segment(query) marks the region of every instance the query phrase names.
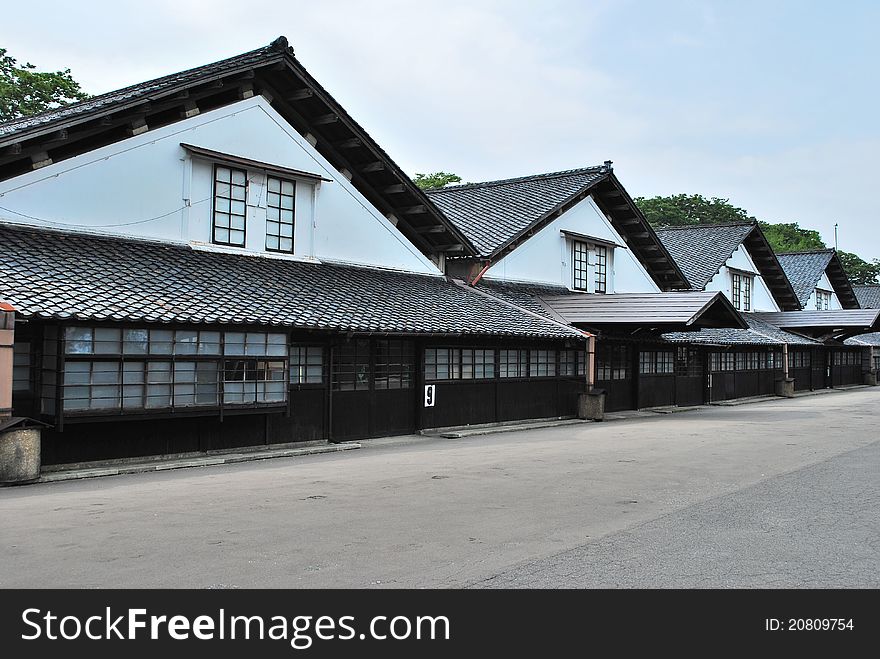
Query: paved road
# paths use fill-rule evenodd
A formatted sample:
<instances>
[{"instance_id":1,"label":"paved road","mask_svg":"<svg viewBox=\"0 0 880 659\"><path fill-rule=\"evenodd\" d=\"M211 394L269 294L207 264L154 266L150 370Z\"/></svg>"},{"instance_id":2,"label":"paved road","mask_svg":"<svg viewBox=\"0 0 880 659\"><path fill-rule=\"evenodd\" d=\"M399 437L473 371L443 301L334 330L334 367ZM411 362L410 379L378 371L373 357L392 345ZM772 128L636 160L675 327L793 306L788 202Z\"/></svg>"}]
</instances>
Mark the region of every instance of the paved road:
<instances>
[{"instance_id":1,"label":"paved road","mask_svg":"<svg viewBox=\"0 0 880 659\"><path fill-rule=\"evenodd\" d=\"M880 392L880 388L643 418L451 440L375 443L371 448L330 455L0 489L0 587L78 586L83 587L247 587L674 586L880 586L878 500Z\"/></svg>"}]
</instances>

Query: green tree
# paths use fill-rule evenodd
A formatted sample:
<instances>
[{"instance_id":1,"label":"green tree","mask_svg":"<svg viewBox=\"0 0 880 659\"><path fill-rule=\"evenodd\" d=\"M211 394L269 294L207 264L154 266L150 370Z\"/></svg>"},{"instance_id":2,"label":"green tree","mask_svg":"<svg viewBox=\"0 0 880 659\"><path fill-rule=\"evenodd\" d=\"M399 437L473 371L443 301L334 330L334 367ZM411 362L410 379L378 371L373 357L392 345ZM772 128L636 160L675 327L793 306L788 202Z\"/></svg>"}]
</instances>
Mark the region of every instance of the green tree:
<instances>
[{"instance_id":1,"label":"green tree","mask_svg":"<svg viewBox=\"0 0 880 659\"><path fill-rule=\"evenodd\" d=\"M74 80L69 69L53 72L37 72L35 66L29 63L19 65L15 59L7 54L6 49L0 48L0 121L6 121L38 113L89 97L81 89L79 83Z\"/></svg>"},{"instance_id":2,"label":"green tree","mask_svg":"<svg viewBox=\"0 0 880 659\"><path fill-rule=\"evenodd\" d=\"M451 183L457 183L462 181L461 177L455 174L440 171L428 174L418 173L413 178L414 183L423 190L428 190L441 188Z\"/></svg>"},{"instance_id":3,"label":"green tree","mask_svg":"<svg viewBox=\"0 0 880 659\"><path fill-rule=\"evenodd\" d=\"M871 262L867 262L855 254L838 250L838 254L848 278L852 284L875 284L880 283L880 260L875 259Z\"/></svg>"},{"instance_id":4,"label":"green tree","mask_svg":"<svg viewBox=\"0 0 880 659\"><path fill-rule=\"evenodd\" d=\"M826 245L822 239L818 231L799 227L797 223L773 223L760 222L761 227L768 241L776 253L781 253L801 251L825 249Z\"/></svg>"},{"instance_id":5,"label":"green tree","mask_svg":"<svg viewBox=\"0 0 880 659\"><path fill-rule=\"evenodd\" d=\"M708 199L699 194L680 194L669 196L657 196L650 198L638 197L634 201L651 224L655 226L681 226L701 224L716 224L733 222L756 221L746 211L729 203L728 199L713 197Z\"/></svg>"}]
</instances>

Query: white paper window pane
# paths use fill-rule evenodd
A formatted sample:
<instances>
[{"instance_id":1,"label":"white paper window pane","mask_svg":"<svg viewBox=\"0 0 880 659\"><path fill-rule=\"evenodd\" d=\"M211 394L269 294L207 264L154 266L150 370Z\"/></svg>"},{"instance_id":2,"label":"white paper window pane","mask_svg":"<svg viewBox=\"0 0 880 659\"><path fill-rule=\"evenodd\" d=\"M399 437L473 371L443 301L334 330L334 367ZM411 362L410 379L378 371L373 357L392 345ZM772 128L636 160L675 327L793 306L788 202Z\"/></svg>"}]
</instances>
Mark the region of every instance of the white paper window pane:
<instances>
[{"instance_id":1,"label":"white paper window pane","mask_svg":"<svg viewBox=\"0 0 880 659\"><path fill-rule=\"evenodd\" d=\"M173 332L169 330L150 330L150 354L171 354L172 350Z\"/></svg>"},{"instance_id":2,"label":"white paper window pane","mask_svg":"<svg viewBox=\"0 0 880 659\"><path fill-rule=\"evenodd\" d=\"M216 355L220 354L220 332L210 331L203 331L200 333L198 354L207 355Z\"/></svg>"},{"instance_id":3,"label":"white paper window pane","mask_svg":"<svg viewBox=\"0 0 880 659\"><path fill-rule=\"evenodd\" d=\"M92 328L69 327L65 329L66 352L69 354L92 354Z\"/></svg>"},{"instance_id":4,"label":"white paper window pane","mask_svg":"<svg viewBox=\"0 0 880 659\"><path fill-rule=\"evenodd\" d=\"M76 387L65 391L65 395L63 403L63 407L65 411L75 411L88 409L89 405L89 391L88 387Z\"/></svg>"},{"instance_id":5,"label":"white paper window pane","mask_svg":"<svg viewBox=\"0 0 880 659\"><path fill-rule=\"evenodd\" d=\"M232 170L232 182L237 185L243 185L246 179L246 175L244 171L240 170Z\"/></svg>"},{"instance_id":6,"label":"white paper window pane","mask_svg":"<svg viewBox=\"0 0 880 659\"><path fill-rule=\"evenodd\" d=\"M245 345L245 334L242 332L226 332L224 341L225 345L224 352L227 355L244 355Z\"/></svg>"},{"instance_id":7,"label":"white paper window pane","mask_svg":"<svg viewBox=\"0 0 880 659\"><path fill-rule=\"evenodd\" d=\"M125 329L122 334L123 344L123 354L146 354L148 343L148 331L144 329Z\"/></svg>"},{"instance_id":8,"label":"white paper window pane","mask_svg":"<svg viewBox=\"0 0 880 659\"><path fill-rule=\"evenodd\" d=\"M246 354L250 356L262 356L266 354L266 334L262 333L248 332L246 336Z\"/></svg>"},{"instance_id":9,"label":"white paper window pane","mask_svg":"<svg viewBox=\"0 0 880 659\"><path fill-rule=\"evenodd\" d=\"M215 193L218 198L224 197L229 198L231 189L228 183L217 182L215 185Z\"/></svg>"},{"instance_id":10,"label":"white paper window pane","mask_svg":"<svg viewBox=\"0 0 880 659\"><path fill-rule=\"evenodd\" d=\"M194 383L196 377L195 362L177 362L174 366L174 383Z\"/></svg>"},{"instance_id":11,"label":"white paper window pane","mask_svg":"<svg viewBox=\"0 0 880 659\"><path fill-rule=\"evenodd\" d=\"M119 354L121 351L121 330L116 328L96 328L94 331L94 350L96 354Z\"/></svg>"},{"instance_id":12,"label":"white paper window pane","mask_svg":"<svg viewBox=\"0 0 880 659\"><path fill-rule=\"evenodd\" d=\"M216 180L229 182L231 174L230 169L225 167L221 167L217 166L215 170L215 176Z\"/></svg>"},{"instance_id":13,"label":"white paper window pane","mask_svg":"<svg viewBox=\"0 0 880 659\"><path fill-rule=\"evenodd\" d=\"M242 246L244 245L244 231L229 231L229 242L231 245Z\"/></svg>"},{"instance_id":14,"label":"white paper window pane","mask_svg":"<svg viewBox=\"0 0 880 659\"><path fill-rule=\"evenodd\" d=\"M150 383L155 383L162 384L171 382L171 362L153 362L148 364L148 372L147 381Z\"/></svg>"},{"instance_id":15,"label":"white paper window pane","mask_svg":"<svg viewBox=\"0 0 880 659\"><path fill-rule=\"evenodd\" d=\"M267 235L267 241L266 245L268 249L279 250L280 241L278 237L271 235Z\"/></svg>"},{"instance_id":16,"label":"white paper window pane","mask_svg":"<svg viewBox=\"0 0 880 659\"><path fill-rule=\"evenodd\" d=\"M281 209L293 209L294 202L293 197L284 195L282 195L281 200Z\"/></svg>"},{"instance_id":17,"label":"white paper window pane","mask_svg":"<svg viewBox=\"0 0 880 659\"><path fill-rule=\"evenodd\" d=\"M217 198L215 205L215 209L218 213L230 213L231 203L229 199L221 198Z\"/></svg>"},{"instance_id":18,"label":"white paper window pane","mask_svg":"<svg viewBox=\"0 0 880 659\"><path fill-rule=\"evenodd\" d=\"M280 189L280 181L281 180L269 177L268 182L268 191L278 193Z\"/></svg>"},{"instance_id":19,"label":"white paper window pane","mask_svg":"<svg viewBox=\"0 0 880 659\"><path fill-rule=\"evenodd\" d=\"M231 204L231 214L243 216L245 215L245 205L244 201L232 201Z\"/></svg>"},{"instance_id":20,"label":"white paper window pane","mask_svg":"<svg viewBox=\"0 0 880 659\"><path fill-rule=\"evenodd\" d=\"M120 401L120 389L119 385L112 385L108 386L92 386L92 394L91 409L110 409L119 407Z\"/></svg>"},{"instance_id":21,"label":"white paper window pane","mask_svg":"<svg viewBox=\"0 0 880 659\"><path fill-rule=\"evenodd\" d=\"M286 195L293 195L294 191L294 184L289 181L283 181L282 186L282 193Z\"/></svg>"},{"instance_id":22,"label":"white paper window pane","mask_svg":"<svg viewBox=\"0 0 880 659\"><path fill-rule=\"evenodd\" d=\"M288 238L281 238L280 241L280 248L279 246L280 251L291 252L293 251L293 244L292 239Z\"/></svg>"},{"instance_id":23,"label":"white paper window pane","mask_svg":"<svg viewBox=\"0 0 880 659\"><path fill-rule=\"evenodd\" d=\"M198 331L192 330L179 330L175 332L175 337L174 354L196 354L198 350Z\"/></svg>"},{"instance_id":24,"label":"white paper window pane","mask_svg":"<svg viewBox=\"0 0 880 659\"><path fill-rule=\"evenodd\" d=\"M64 385L88 385L90 382L90 362L65 362Z\"/></svg>"},{"instance_id":25,"label":"white paper window pane","mask_svg":"<svg viewBox=\"0 0 880 659\"><path fill-rule=\"evenodd\" d=\"M280 207L280 195L275 193L270 192L267 196L267 204L268 206L277 208Z\"/></svg>"},{"instance_id":26,"label":"white paper window pane","mask_svg":"<svg viewBox=\"0 0 880 659\"><path fill-rule=\"evenodd\" d=\"M236 186L232 186L231 193L231 198L234 200L244 201L245 197L246 189L243 187Z\"/></svg>"},{"instance_id":27,"label":"white paper window pane","mask_svg":"<svg viewBox=\"0 0 880 659\"><path fill-rule=\"evenodd\" d=\"M215 241L219 243L229 243L229 229L216 228L215 231Z\"/></svg>"}]
</instances>

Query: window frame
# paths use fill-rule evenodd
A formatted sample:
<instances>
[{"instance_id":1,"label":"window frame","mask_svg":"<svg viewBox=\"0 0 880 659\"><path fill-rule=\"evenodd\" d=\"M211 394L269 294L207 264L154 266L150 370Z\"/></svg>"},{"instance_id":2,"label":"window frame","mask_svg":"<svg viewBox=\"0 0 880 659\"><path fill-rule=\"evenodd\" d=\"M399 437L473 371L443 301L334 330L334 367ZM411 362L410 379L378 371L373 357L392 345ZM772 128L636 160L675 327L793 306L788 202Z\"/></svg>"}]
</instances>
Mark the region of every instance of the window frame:
<instances>
[{"instance_id":1,"label":"window frame","mask_svg":"<svg viewBox=\"0 0 880 659\"><path fill-rule=\"evenodd\" d=\"M590 264L589 261L590 243L584 241L572 239L572 289L578 291L589 292L590 273L589 268Z\"/></svg>"},{"instance_id":2,"label":"window frame","mask_svg":"<svg viewBox=\"0 0 880 659\"><path fill-rule=\"evenodd\" d=\"M593 244L593 250L595 254L594 277L594 293L599 294L607 294L608 273L609 248L603 245Z\"/></svg>"},{"instance_id":3,"label":"window frame","mask_svg":"<svg viewBox=\"0 0 880 659\"><path fill-rule=\"evenodd\" d=\"M266 216L265 249L270 252L286 254L294 254L296 245L295 237L296 221L296 198L297 186L295 180L266 174ZM283 213L287 210L291 212L290 228L290 250L280 248L282 239L288 239L283 234L282 228L288 224L282 219ZM279 181L279 206L272 206L269 201L269 194L275 194L268 189L272 180ZM291 209L283 208L283 199L287 196L291 197ZM278 214L278 219L270 219L269 214L270 208L277 208ZM279 247L273 248L269 246L269 237L277 238ZM285 182L292 186L292 191L290 195L285 195L283 191ZM278 224L278 235L269 232L269 224Z\"/></svg>"},{"instance_id":4,"label":"window frame","mask_svg":"<svg viewBox=\"0 0 880 659\"><path fill-rule=\"evenodd\" d=\"M212 169L212 175L211 240L212 244L231 247L244 248L247 244L247 206L249 187L249 177L248 170L215 162ZM230 192L228 197L221 197L230 202L230 210L226 214L230 220L228 226L218 228L231 232L240 230L232 228L232 216L242 217L241 243L235 243L230 240L224 241L217 239L217 215L222 212L217 210L218 195L217 188L218 183L227 183L218 179L218 171L221 168L230 170ZM232 202L241 201L244 205L244 211L243 216L232 212ZM244 200L234 199L232 192L233 187L244 187ZM244 184L240 186L232 182L235 172L244 173Z\"/></svg>"}]
</instances>

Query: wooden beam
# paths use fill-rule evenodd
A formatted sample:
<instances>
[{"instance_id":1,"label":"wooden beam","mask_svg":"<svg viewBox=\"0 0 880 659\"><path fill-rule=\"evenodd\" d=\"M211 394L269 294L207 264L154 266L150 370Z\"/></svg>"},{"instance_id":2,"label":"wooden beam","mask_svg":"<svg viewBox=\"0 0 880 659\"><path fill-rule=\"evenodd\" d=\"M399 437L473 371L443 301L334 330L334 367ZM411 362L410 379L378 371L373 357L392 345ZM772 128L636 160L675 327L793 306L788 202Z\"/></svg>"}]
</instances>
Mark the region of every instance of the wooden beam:
<instances>
[{"instance_id":1,"label":"wooden beam","mask_svg":"<svg viewBox=\"0 0 880 659\"><path fill-rule=\"evenodd\" d=\"M31 157L31 165L34 170L47 166L52 164L53 162L46 151L39 151L41 152L34 153Z\"/></svg>"},{"instance_id":2,"label":"wooden beam","mask_svg":"<svg viewBox=\"0 0 880 659\"><path fill-rule=\"evenodd\" d=\"M129 136L135 136L146 132L150 129L145 119L143 118L138 118L131 121L126 131Z\"/></svg>"},{"instance_id":3,"label":"wooden beam","mask_svg":"<svg viewBox=\"0 0 880 659\"><path fill-rule=\"evenodd\" d=\"M303 88L297 90L286 96L286 100L291 101L297 101L306 99L310 98L314 96L314 91L309 88Z\"/></svg>"},{"instance_id":4,"label":"wooden beam","mask_svg":"<svg viewBox=\"0 0 880 659\"><path fill-rule=\"evenodd\" d=\"M239 86L238 97L243 100L250 98L254 96L254 87L253 83L249 82L245 82Z\"/></svg>"},{"instance_id":5,"label":"wooden beam","mask_svg":"<svg viewBox=\"0 0 880 659\"><path fill-rule=\"evenodd\" d=\"M381 161L372 161L374 162L367 163L358 167L359 170L363 173L377 172L385 169L385 164Z\"/></svg>"},{"instance_id":6,"label":"wooden beam","mask_svg":"<svg viewBox=\"0 0 880 659\"><path fill-rule=\"evenodd\" d=\"M15 143L5 147L1 152L0 150L0 155L19 155L22 151L22 147L21 143Z\"/></svg>"},{"instance_id":7,"label":"wooden beam","mask_svg":"<svg viewBox=\"0 0 880 659\"><path fill-rule=\"evenodd\" d=\"M355 148L363 146L363 142L358 138L352 138L344 140L333 143L333 146L338 149L346 149Z\"/></svg>"},{"instance_id":8,"label":"wooden beam","mask_svg":"<svg viewBox=\"0 0 880 659\"><path fill-rule=\"evenodd\" d=\"M198 115L200 111L198 106L195 101L189 101L183 105L182 109L180 113L181 118L187 119Z\"/></svg>"},{"instance_id":9,"label":"wooden beam","mask_svg":"<svg viewBox=\"0 0 880 659\"><path fill-rule=\"evenodd\" d=\"M427 227L419 227L415 228L415 231L420 234L435 234L444 233L448 230L443 226L429 226Z\"/></svg>"},{"instance_id":10,"label":"wooden beam","mask_svg":"<svg viewBox=\"0 0 880 659\"><path fill-rule=\"evenodd\" d=\"M407 187L401 183L390 185L383 188L383 192L387 194L395 194L407 192Z\"/></svg>"},{"instance_id":11,"label":"wooden beam","mask_svg":"<svg viewBox=\"0 0 880 659\"><path fill-rule=\"evenodd\" d=\"M399 212L406 214L422 214L427 212L427 207L422 204L411 206L395 209Z\"/></svg>"},{"instance_id":12,"label":"wooden beam","mask_svg":"<svg viewBox=\"0 0 880 659\"><path fill-rule=\"evenodd\" d=\"M334 113L329 113L317 117L311 120L311 124L317 126L329 124L337 122L340 118Z\"/></svg>"}]
</instances>

